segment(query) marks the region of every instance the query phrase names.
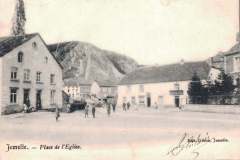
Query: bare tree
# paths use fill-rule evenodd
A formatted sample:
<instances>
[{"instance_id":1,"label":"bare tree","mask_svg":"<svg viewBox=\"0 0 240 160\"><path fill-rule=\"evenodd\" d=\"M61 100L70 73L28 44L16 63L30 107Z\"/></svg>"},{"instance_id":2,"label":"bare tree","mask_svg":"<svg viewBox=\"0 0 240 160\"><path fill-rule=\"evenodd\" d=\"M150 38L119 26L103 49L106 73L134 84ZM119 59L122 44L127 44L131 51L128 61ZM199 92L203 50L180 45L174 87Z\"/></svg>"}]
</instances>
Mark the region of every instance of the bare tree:
<instances>
[{"instance_id":1,"label":"bare tree","mask_svg":"<svg viewBox=\"0 0 240 160\"><path fill-rule=\"evenodd\" d=\"M12 27L11 34L14 36L24 35L25 33L25 24L26 20L25 13L24 1L22 0L16 0L15 12L12 20Z\"/></svg>"}]
</instances>

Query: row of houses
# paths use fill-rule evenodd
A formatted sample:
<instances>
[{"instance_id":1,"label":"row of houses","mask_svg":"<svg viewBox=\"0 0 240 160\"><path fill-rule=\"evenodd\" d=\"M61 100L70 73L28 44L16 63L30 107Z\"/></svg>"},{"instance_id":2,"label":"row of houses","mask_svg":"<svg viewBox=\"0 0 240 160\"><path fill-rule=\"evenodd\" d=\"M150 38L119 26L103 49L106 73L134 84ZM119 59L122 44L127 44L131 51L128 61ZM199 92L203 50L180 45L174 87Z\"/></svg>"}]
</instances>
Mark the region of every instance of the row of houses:
<instances>
[{"instance_id":1,"label":"row of houses","mask_svg":"<svg viewBox=\"0 0 240 160\"><path fill-rule=\"evenodd\" d=\"M63 107L63 100L62 91L66 93L74 100L80 100L88 95L93 94L100 98L109 97L116 97L118 106L128 102L134 105L145 106L162 105L166 106L181 105L188 103L188 94L187 96L188 85L195 71L202 81L210 80L216 78L221 68L227 73L233 76L236 81L240 78L240 45L238 44L218 58L217 63L213 58L207 63L206 61L179 63L160 66L151 66L141 67L125 76L120 82L107 82L78 80L72 81L63 81L62 67L53 54L49 50L47 45L38 33L21 36L7 37L0 38L0 113L6 113L9 109L21 107L28 101L34 106L38 109L48 109L56 106Z\"/></svg>"}]
</instances>

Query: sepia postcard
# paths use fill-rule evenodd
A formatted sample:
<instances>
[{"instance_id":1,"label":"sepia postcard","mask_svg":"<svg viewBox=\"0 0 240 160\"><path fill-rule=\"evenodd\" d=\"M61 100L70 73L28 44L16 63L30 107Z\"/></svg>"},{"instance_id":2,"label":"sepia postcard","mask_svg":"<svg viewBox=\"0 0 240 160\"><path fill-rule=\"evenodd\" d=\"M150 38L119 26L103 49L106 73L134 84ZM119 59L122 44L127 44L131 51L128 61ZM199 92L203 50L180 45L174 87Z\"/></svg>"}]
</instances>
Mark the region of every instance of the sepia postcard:
<instances>
[{"instance_id":1,"label":"sepia postcard","mask_svg":"<svg viewBox=\"0 0 240 160\"><path fill-rule=\"evenodd\" d=\"M156 160L240 160L240 0L0 0L0 160Z\"/></svg>"}]
</instances>

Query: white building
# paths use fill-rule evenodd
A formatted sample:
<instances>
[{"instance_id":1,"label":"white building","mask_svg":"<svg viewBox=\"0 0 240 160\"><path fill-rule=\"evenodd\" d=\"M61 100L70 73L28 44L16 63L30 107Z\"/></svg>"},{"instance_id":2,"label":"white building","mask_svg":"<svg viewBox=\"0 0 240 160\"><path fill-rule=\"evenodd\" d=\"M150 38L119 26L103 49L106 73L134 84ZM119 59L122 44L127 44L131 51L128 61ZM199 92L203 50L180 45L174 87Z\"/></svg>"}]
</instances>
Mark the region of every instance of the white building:
<instances>
[{"instance_id":1,"label":"white building","mask_svg":"<svg viewBox=\"0 0 240 160\"><path fill-rule=\"evenodd\" d=\"M118 87L118 106L120 106L125 102L130 102L131 104L135 104L141 106L146 106L150 107L157 103L158 106L173 106L177 104L183 105L188 103L188 96L187 92L189 83L195 71L201 80L208 80L211 67L205 62L188 62L190 63L177 64L173 64L161 66L157 66L143 67L136 70L130 73L123 78L120 83Z\"/></svg>"},{"instance_id":2,"label":"white building","mask_svg":"<svg viewBox=\"0 0 240 160\"><path fill-rule=\"evenodd\" d=\"M108 97L116 97L117 93L117 86L111 82L101 82L97 81L79 80L66 80L65 83L64 87L64 91L72 98L70 99L77 100L86 99L88 95L95 95L100 99Z\"/></svg>"},{"instance_id":3,"label":"white building","mask_svg":"<svg viewBox=\"0 0 240 160\"><path fill-rule=\"evenodd\" d=\"M39 34L30 34L25 36L5 37L0 38L0 111L2 114L6 114L15 110L19 111L23 108L23 104L29 99L32 107L36 107L38 109L48 109L53 107L56 105L62 108L62 89L63 85L62 80L62 68L60 64L56 61L55 56L51 54L47 48L45 43Z\"/></svg>"}]
</instances>

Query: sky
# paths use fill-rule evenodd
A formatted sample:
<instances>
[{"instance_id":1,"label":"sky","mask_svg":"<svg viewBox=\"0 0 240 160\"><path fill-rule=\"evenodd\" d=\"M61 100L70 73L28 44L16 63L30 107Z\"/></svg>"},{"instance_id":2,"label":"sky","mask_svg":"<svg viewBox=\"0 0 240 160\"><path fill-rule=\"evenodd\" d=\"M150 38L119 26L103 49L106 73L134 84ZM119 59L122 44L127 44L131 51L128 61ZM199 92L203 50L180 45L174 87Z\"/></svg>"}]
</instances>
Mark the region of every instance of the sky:
<instances>
[{"instance_id":1,"label":"sky","mask_svg":"<svg viewBox=\"0 0 240 160\"><path fill-rule=\"evenodd\" d=\"M236 35L238 31L238 0L25 0L27 21L26 26L26 33L38 32L47 43L52 43L75 40L83 41L91 43L103 49L111 50L117 52L127 55L133 58L140 64L150 65L151 64L166 64L180 62L181 58L185 61L193 61L204 60L216 54L221 51L226 51L232 47L236 42ZM8 36L10 33L11 21L14 11L14 6L15 0L0 0L0 36Z\"/></svg>"}]
</instances>

